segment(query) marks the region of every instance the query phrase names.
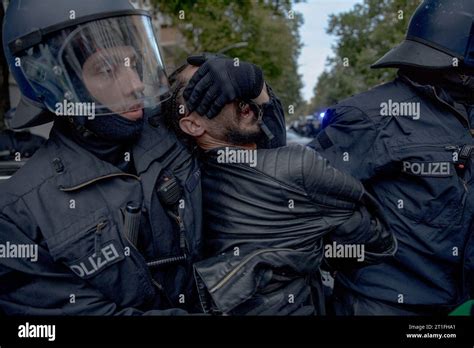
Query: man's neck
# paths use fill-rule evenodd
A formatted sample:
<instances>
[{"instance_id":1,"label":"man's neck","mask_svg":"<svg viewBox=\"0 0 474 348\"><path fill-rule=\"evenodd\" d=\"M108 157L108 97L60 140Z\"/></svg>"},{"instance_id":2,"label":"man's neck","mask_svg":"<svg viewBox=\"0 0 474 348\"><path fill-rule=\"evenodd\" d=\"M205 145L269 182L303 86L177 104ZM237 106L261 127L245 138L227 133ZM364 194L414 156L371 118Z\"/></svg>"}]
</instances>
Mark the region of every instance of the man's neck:
<instances>
[{"instance_id":1,"label":"man's neck","mask_svg":"<svg viewBox=\"0 0 474 348\"><path fill-rule=\"evenodd\" d=\"M245 149L253 150L257 148L257 147L255 143L240 145L229 143L229 142L216 139L198 139L197 142L198 146L204 150L211 150L216 148L229 147L237 147Z\"/></svg>"}]
</instances>

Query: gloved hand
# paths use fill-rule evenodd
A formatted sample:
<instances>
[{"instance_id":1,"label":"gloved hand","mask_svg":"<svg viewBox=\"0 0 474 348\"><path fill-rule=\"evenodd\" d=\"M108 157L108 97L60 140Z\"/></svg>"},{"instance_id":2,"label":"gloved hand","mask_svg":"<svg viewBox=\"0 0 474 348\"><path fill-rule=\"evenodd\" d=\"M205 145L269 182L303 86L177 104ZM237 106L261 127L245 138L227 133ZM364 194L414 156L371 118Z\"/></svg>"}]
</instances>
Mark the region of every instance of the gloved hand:
<instances>
[{"instance_id":1,"label":"gloved hand","mask_svg":"<svg viewBox=\"0 0 474 348\"><path fill-rule=\"evenodd\" d=\"M206 115L208 118L212 118L219 114L223 107L236 99L247 100L258 98L263 88L264 82L262 70L256 65L246 62L241 61L236 67L233 59L217 55L201 55L188 57L188 64L200 66L200 68L191 79L183 94L188 106L189 111L196 111L201 115Z\"/></svg>"}]
</instances>

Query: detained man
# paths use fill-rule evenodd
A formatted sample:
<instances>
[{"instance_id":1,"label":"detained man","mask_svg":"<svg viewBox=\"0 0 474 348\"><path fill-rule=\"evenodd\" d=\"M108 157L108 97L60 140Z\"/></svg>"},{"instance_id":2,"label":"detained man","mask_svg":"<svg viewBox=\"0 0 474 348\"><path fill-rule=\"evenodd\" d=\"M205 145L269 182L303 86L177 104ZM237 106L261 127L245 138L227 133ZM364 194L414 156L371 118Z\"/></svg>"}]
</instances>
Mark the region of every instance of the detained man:
<instances>
[{"instance_id":1,"label":"detained man","mask_svg":"<svg viewBox=\"0 0 474 348\"><path fill-rule=\"evenodd\" d=\"M260 149L255 145L265 137L261 121L264 110L260 104L267 100L265 86L260 95L252 100L237 98L228 104L214 117L188 108L194 96L189 93L189 85L196 86L196 76L206 74L191 65L186 65L172 75L172 97L166 101L168 124L193 147L197 148L202 165L202 181L204 213L203 240L206 258L193 266L202 307L206 313L232 315L325 315L323 288L320 269L323 262L332 270L342 269L349 270L380 262L394 255L397 245L375 203L359 181L334 169L314 150L301 146L287 146L271 149ZM213 89L212 84L206 84L209 90Z\"/></svg>"}]
</instances>

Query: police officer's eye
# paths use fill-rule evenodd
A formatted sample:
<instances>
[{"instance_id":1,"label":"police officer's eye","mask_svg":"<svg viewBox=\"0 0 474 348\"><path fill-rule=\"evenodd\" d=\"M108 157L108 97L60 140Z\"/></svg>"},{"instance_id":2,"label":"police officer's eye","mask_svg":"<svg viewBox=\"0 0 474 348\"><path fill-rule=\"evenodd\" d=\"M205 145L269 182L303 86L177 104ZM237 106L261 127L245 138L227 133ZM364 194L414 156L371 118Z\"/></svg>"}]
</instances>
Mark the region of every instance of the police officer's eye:
<instances>
[{"instance_id":1,"label":"police officer's eye","mask_svg":"<svg viewBox=\"0 0 474 348\"><path fill-rule=\"evenodd\" d=\"M135 56L132 60L131 58L130 65L128 65L132 68L136 68L135 69L138 67L138 63L136 58Z\"/></svg>"},{"instance_id":2,"label":"police officer's eye","mask_svg":"<svg viewBox=\"0 0 474 348\"><path fill-rule=\"evenodd\" d=\"M97 70L98 74L105 75L111 75L113 73L113 69L112 67L107 65L108 66L103 66L101 67Z\"/></svg>"}]
</instances>

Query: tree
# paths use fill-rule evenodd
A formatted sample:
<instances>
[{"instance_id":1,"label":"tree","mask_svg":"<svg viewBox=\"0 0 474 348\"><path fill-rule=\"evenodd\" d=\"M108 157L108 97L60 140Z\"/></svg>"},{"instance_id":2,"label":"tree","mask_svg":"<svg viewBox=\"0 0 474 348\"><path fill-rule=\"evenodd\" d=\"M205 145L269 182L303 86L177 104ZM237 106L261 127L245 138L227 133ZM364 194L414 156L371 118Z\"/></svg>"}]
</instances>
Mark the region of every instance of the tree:
<instances>
[{"instance_id":1,"label":"tree","mask_svg":"<svg viewBox=\"0 0 474 348\"><path fill-rule=\"evenodd\" d=\"M327 33L337 36L337 41L334 47L334 56L328 59L326 71L321 74L314 89L314 96L308 108L312 110L329 106L342 99L369 89L374 86L389 81L395 77L396 69L370 69L370 65L396 45L403 41L410 17L422 0L364 0L363 4L357 4L351 11L331 16Z\"/></svg>"},{"instance_id":2,"label":"tree","mask_svg":"<svg viewBox=\"0 0 474 348\"><path fill-rule=\"evenodd\" d=\"M169 16L173 22L179 29L186 39L186 43L190 52L216 52L240 42L248 42L247 46L231 48L224 53L229 56L252 62L262 67L265 77L275 92L281 99L286 111L291 110L290 105L295 109L302 103L300 91L302 86L301 77L297 72L297 61L301 48L300 37L298 31L303 21L300 14L292 12L292 0L245 0L241 1L221 0L172 0L153 0L159 11ZM183 53L179 60L184 60L186 53Z\"/></svg>"}]
</instances>

